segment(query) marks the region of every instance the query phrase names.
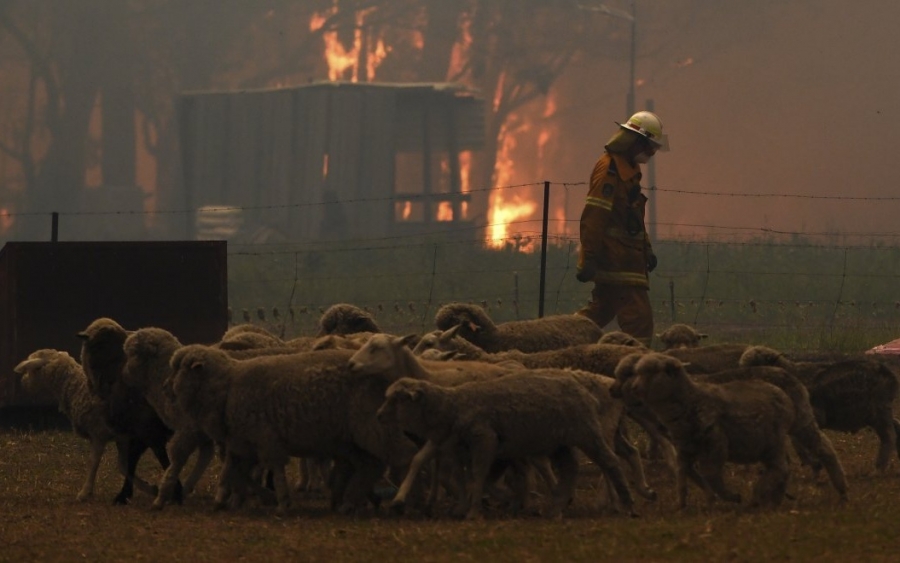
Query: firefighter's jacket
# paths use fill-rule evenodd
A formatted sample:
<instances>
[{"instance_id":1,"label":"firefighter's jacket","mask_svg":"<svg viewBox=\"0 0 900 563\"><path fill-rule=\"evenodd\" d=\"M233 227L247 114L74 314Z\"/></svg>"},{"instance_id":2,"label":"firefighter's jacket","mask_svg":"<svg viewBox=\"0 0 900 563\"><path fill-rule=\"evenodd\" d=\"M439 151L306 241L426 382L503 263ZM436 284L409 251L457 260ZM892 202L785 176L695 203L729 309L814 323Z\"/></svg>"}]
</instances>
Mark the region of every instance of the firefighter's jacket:
<instances>
[{"instance_id":1,"label":"firefighter's jacket","mask_svg":"<svg viewBox=\"0 0 900 563\"><path fill-rule=\"evenodd\" d=\"M596 272L593 279L595 283L649 288L647 271L648 257L652 252L644 218L647 198L641 191L640 183L641 175L639 167L630 163L621 155L604 152L597 162L591 176L590 187L580 222L580 251L578 268L582 269L587 261L592 261Z\"/></svg>"}]
</instances>

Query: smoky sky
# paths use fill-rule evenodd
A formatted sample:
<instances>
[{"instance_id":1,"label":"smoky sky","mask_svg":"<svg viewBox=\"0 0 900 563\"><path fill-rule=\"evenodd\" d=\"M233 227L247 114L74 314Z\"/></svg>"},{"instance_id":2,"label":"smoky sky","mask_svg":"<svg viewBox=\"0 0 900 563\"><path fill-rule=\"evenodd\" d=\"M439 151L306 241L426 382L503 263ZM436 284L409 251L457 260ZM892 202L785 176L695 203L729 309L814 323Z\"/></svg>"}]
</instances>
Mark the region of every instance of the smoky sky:
<instances>
[{"instance_id":1,"label":"smoky sky","mask_svg":"<svg viewBox=\"0 0 900 563\"><path fill-rule=\"evenodd\" d=\"M656 2L638 1L637 110L651 98L669 136L673 151L656 155L657 213L659 233L692 231L688 225L708 225L707 233L734 234L744 227L792 232L899 233L900 201L857 201L804 198L741 197L737 194L790 194L812 196L900 197L894 165L900 133L900 40L895 27L900 18L900 2L881 0L850 2L840 0L767 2L756 14L750 1L740 14L729 13L727 7L671 30L655 18ZM620 58L576 63L559 83L559 139L545 164L546 175L560 181L587 181L593 163L624 113L628 66L627 53L618 53ZM570 195L566 214L577 219L582 201ZM654 32L666 34L666 45L654 49ZM676 194L676 190L732 194L723 196Z\"/></svg>"}]
</instances>

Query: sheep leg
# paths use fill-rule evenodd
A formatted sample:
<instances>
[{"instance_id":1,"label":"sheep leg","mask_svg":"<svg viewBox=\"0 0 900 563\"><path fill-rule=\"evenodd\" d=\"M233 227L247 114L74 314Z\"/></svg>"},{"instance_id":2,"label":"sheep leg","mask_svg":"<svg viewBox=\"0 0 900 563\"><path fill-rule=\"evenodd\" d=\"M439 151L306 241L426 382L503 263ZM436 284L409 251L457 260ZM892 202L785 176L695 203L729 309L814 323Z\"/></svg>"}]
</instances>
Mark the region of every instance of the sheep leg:
<instances>
[{"instance_id":1,"label":"sheep leg","mask_svg":"<svg viewBox=\"0 0 900 563\"><path fill-rule=\"evenodd\" d=\"M386 468L384 463L379 459L365 452L360 451L355 460L355 469L348 485L346 499L338 511L344 514L348 514L365 505L367 499L377 508L380 504L381 498L374 494L374 488L379 479L383 477Z\"/></svg>"},{"instance_id":2,"label":"sheep leg","mask_svg":"<svg viewBox=\"0 0 900 563\"><path fill-rule=\"evenodd\" d=\"M676 473L678 464L677 457L677 453L670 439L666 436L664 431L659 423L645 416L629 410L628 414L647 434L651 441L656 443L666 467L674 474Z\"/></svg>"},{"instance_id":3,"label":"sheep leg","mask_svg":"<svg viewBox=\"0 0 900 563\"><path fill-rule=\"evenodd\" d=\"M134 438L121 442L117 442L119 468L124 474L124 481L121 489L112 502L117 505L123 505L128 503L129 499L133 497L134 479L137 464L142 454L147 449L147 445L140 439Z\"/></svg>"},{"instance_id":4,"label":"sheep leg","mask_svg":"<svg viewBox=\"0 0 900 563\"><path fill-rule=\"evenodd\" d=\"M407 497L423 464L434 457L438 449L438 444L432 440L428 440L422 448L416 453L411 462L406 475L391 503L391 508L401 510L405 506Z\"/></svg>"},{"instance_id":5,"label":"sheep leg","mask_svg":"<svg viewBox=\"0 0 900 563\"><path fill-rule=\"evenodd\" d=\"M682 451L678 451L678 468L676 476L679 506L680 511L686 509L688 493L687 480L689 478L706 494L707 502L709 505L714 501L715 495L707 480L696 470L694 456Z\"/></svg>"},{"instance_id":6,"label":"sheep leg","mask_svg":"<svg viewBox=\"0 0 900 563\"><path fill-rule=\"evenodd\" d=\"M780 505L784 498L789 477L789 468L786 455L781 452L772 459L764 463L764 470L753 489L753 505L763 507L767 506L776 507Z\"/></svg>"},{"instance_id":7,"label":"sheep leg","mask_svg":"<svg viewBox=\"0 0 900 563\"><path fill-rule=\"evenodd\" d=\"M212 441L205 437L198 439L200 445L196 447L198 454L193 469L184 482L183 487L183 495L186 496L194 492L197 484L211 462L214 456L214 447Z\"/></svg>"},{"instance_id":8,"label":"sheep leg","mask_svg":"<svg viewBox=\"0 0 900 563\"><path fill-rule=\"evenodd\" d=\"M214 499L214 510L222 510L226 508L233 487L231 482L233 479L235 461L230 453L226 452L223 464L219 474L215 498Z\"/></svg>"},{"instance_id":9,"label":"sheep leg","mask_svg":"<svg viewBox=\"0 0 900 563\"><path fill-rule=\"evenodd\" d=\"M82 501L86 500L92 496L99 466L106 448L106 440L92 439L90 444L91 450L88 469L88 473L85 481L77 496L77 500Z\"/></svg>"},{"instance_id":10,"label":"sheep leg","mask_svg":"<svg viewBox=\"0 0 900 563\"><path fill-rule=\"evenodd\" d=\"M466 519L482 519L481 510L485 484L496 456L498 441L497 435L490 431L484 431L474 436L470 445L471 451L471 473L472 489L469 496L469 506Z\"/></svg>"},{"instance_id":11,"label":"sheep leg","mask_svg":"<svg viewBox=\"0 0 900 563\"><path fill-rule=\"evenodd\" d=\"M640 455L637 449L628 439L622 423L621 422L614 436L614 445L616 453L627 461L631 469L638 493L646 499L654 501L657 499L657 493L649 485L646 481L646 477Z\"/></svg>"},{"instance_id":12,"label":"sheep leg","mask_svg":"<svg viewBox=\"0 0 900 563\"><path fill-rule=\"evenodd\" d=\"M882 415L873 427L879 439L879 448L875 464L878 471L883 473L887 470L890 460L892 452L896 448L897 436L894 425L894 420L889 410Z\"/></svg>"},{"instance_id":13,"label":"sheep leg","mask_svg":"<svg viewBox=\"0 0 900 563\"><path fill-rule=\"evenodd\" d=\"M557 485L553 494L553 500L548 516L556 518L560 518L564 510L568 507L574 495L574 491L578 472L578 463L572 448L564 447L559 449L551 456L553 464L556 471Z\"/></svg>"},{"instance_id":14,"label":"sheep leg","mask_svg":"<svg viewBox=\"0 0 900 563\"><path fill-rule=\"evenodd\" d=\"M285 515L291 507L291 502L290 491L287 484L285 469L286 464L279 461L270 462L265 464L272 475L277 501L277 513L280 515Z\"/></svg>"},{"instance_id":15,"label":"sheep leg","mask_svg":"<svg viewBox=\"0 0 900 563\"><path fill-rule=\"evenodd\" d=\"M618 458L603 437L598 424L591 437L578 446L589 459L593 462L603 471L605 476L610 480L621 503L631 516L636 516L633 506L633 497L626 483Z\"/></svg>"},{"instance_id":16,"label":"sheep leg","mask_svg":"<svg viewBox=\"0 0 900 563\"><path fill-rule=\"evenodd\" d=\"M157 442L150 445L149 447L153 453L163 470L168 470L171 464L167 449L167 445L168 441L164 442ZM175 501L180 503L183 498L183 489L181 483L177 478L177 473L176 478L175 486L173 490L172 497ZM158 496L158 492L157 494L153 496Z\"/></svg>"},{"instance_id":17,"label":"sheep leg","mask_svg":"<svg viewBox=\"0 0 900 563\"><path fill-rule=\"evenodd\" d=\"M741 503L741 495L729 488L724 481L724 468L725 456L720 454L720 452L713 452L713 455L705 456L700 465L702 469L701 474L712 490L722 499L728 502Z\"/></svg>"},{"instance_id":18,"label":"sheep leg","mask_svg":"<svg viewBox=\"0 0 900 563\"><path fill-rule=\"evenodd\" d=\"M799 444L802 449L808 451L815 458L817 463L823 466L828 474L832 484L839 494L842 502L846 501L848 497L847 492L848 487L844 470L829 438L813 424L803 428L792 437L795 442L795 450Z\"/></svg>"},{"instance_id":19,"label":"sheep leg","mask_svg":"<svg viewBox=\"0 0 900 563\"><path fill-rule=\"evenodd\" d=\"M197 445L196 434L193 432L178 430L172 437L167 445L168 455L171 462L166 469L159 483L159 491L151 506L152 509L159 510L163 508L168 500L172 498L180 473Z\"/></svg>"}]
</instances>

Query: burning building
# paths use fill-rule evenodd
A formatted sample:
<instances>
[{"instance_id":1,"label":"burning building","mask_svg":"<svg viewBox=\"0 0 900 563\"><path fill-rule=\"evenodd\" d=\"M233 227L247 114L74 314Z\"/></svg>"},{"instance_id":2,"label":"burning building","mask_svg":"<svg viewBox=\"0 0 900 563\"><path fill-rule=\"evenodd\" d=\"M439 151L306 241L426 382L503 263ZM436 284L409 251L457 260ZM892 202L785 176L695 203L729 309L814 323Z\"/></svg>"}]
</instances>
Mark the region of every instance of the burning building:
<instances>
[{"instance_id":1,"label":"burning building","mask_svg":"<svg viewBox=\"0 0 900 563\"><path fill-rule=\"evenodd\" d=\"M469 216L470 188L469 172L472 155L484 147L485 102L464 86L440 83L392 84L341 82L321 82L299 87L233 92L190 92L179 96L185 208L214 212L216 207L242 211L236 227L247 239L260 231L287 241L338 240L443 232L473 222ZM204 238L195 216L187 226L190 236Z\"/></svg>"}]
</instances>

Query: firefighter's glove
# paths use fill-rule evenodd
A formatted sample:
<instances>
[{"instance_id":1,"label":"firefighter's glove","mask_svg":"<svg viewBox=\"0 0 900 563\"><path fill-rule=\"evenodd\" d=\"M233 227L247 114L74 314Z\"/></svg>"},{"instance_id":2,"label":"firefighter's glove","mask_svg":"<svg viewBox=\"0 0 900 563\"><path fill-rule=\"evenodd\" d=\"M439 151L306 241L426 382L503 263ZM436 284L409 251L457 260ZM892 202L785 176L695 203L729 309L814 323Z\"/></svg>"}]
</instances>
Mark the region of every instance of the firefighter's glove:
<instances>
[{"instance_id":1,"label":"firefighter's glove","mask_svg":"<svg viewBox=\"0 0 900 563\"><path fill-rule=\"evenodd\" d=\"M649 273L653 271L657 267L658 261L654 253L650 253L647 257L647 272Z\"/></svg>"},{"instance_id":2,"label":"firefighter's glove","mask_svg":"<svg viewBox=\"0 0 900 563\"><path fill-rule=\"evenodd\" d=\"M581 268L578 269L576 273L576 279L580 282L584 283L592 281L596 273L596 267L591 260L585 260Z\"/></svg>"}]
</instances>

